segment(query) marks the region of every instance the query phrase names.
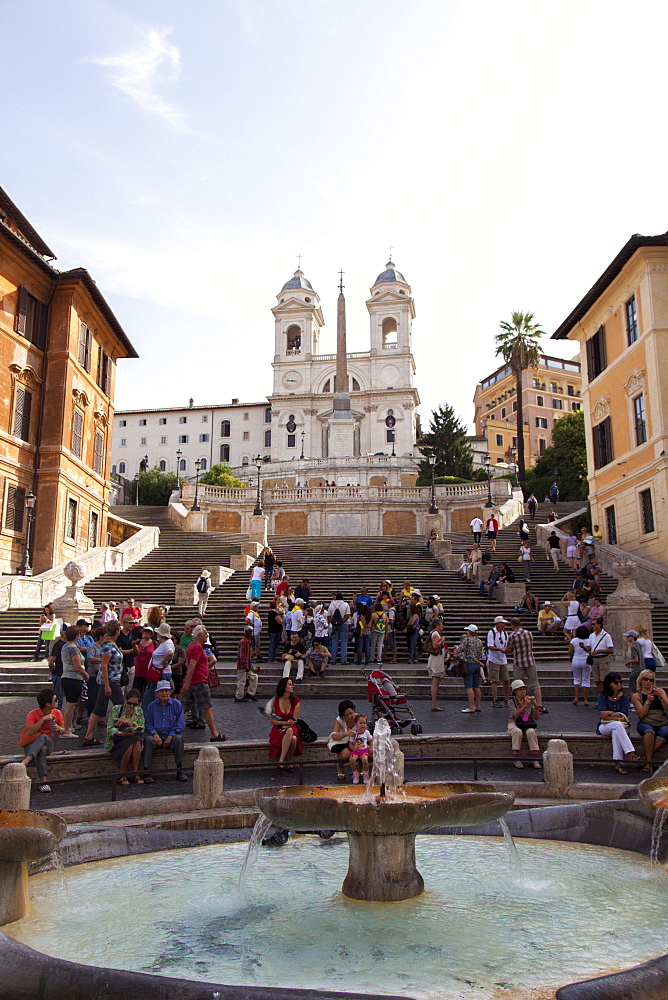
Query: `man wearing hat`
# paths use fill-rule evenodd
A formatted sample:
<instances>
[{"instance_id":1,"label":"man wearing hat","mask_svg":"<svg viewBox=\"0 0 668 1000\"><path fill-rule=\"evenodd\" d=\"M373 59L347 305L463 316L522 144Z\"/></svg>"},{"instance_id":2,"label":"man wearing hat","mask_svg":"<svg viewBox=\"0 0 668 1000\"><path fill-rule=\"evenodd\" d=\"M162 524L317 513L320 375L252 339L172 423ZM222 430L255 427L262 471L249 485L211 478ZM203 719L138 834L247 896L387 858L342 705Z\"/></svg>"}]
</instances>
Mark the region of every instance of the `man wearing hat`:
<instances>
[{"instance_id":1,"label":"man wearing hat","mask_svg":"<svg viewBox=\"0 0 668 1000\"><path fill-rule=\"evenodd\" d=\"M511 736L512 752L514 759L514 766L521 769L524 765L519 759L523 736L526 736L530 750L534 757L533 768L540 769L541 765L538 759L539 751L539 745L536 731L540 710L535 697L526 695L526 681L516 678L511 685L512 695L508 702L509 714L508 731Z\"/></svg>"},{"instance_id":2,"label":"man wearing hat","mask_svg":"<svg viewBox=\"0 0 668 1000\"><path fill-rule=\"evenodd\" d=\"M261 650L260 639L262 628L262 620L259 613L259 601L251 601L250 607L245 619L246 626L250 628L253 636L254 653L257 659L259 659Z\"/></svg>"},{"instance_id":3,"label":"man wearing hat","mask_svg":"<svg viewBox=\"0 0 668 1000\"><path fill-rule=\"evenodd\" d=\"M156 699L147 706L145 712L145 720L146 738L144 742L143 762L144 772L143 777L146 784L155 782L150 772L154 750L159 749L170 751L174 754L177 771L177 780L186 782L187 776L182 769L184 760L184 744L182 735L185 724L183 707L178 700L171 698L171 686L169 680L159 680L156 686Z\"/></svg>"},{"instance_id":4,"label":"man wearing hat","mask_svg":"<svg viewBox=\"0 0 668 1000\"><path fill-rule=\"evenodd\" d=\"M493 628L488 631L486 640L487 646L487 653L488 675L491 682L493 702L493 707L501 707L501 703L498 699L498 683L502 682L505 701L507 701L511 692L507 662L506 650L509 638L504 626L509 623L501 614L494 618Z\"/></svg>"},{"instance_id":5,"label":"man wearing hat","mask_svg":"<svg viewBox=\"0 0 668 1000\"><path fill-rule=\"evenodd\" d=\"M542 634L548 634L555 631L562 623L561 618L557 616L550 600L544 602L538 614L537 625L538 632Z\"/></svg>"},{"instance_id":6,"label":"man wearing hat","mask_svg":"<svg viewBox=\"0 0 668 1000\"><path fill-rule=\"evenodd\" d=\"M202 569L199 577L196 583L196 587L198 600L198 614L201 616L205 614L209 597L212 590L211 573L206 569Z\"/></svg>"},{"instance_id":7,"label":"man wearing hat","mask_svg":"<svg viewBox=\"0 0 668 1000\"><path fill-rule=\"evenodd\" d=\"M522 627L521 619L515 617L510 623L512 631L505 652L513 657L513 672L522 676L526 677L528 689L535 698L539 713L547 714L548 710L542 706L542 694L539 684L533 649L533 638L530 632Z\"/></svg>"}]
</instances>

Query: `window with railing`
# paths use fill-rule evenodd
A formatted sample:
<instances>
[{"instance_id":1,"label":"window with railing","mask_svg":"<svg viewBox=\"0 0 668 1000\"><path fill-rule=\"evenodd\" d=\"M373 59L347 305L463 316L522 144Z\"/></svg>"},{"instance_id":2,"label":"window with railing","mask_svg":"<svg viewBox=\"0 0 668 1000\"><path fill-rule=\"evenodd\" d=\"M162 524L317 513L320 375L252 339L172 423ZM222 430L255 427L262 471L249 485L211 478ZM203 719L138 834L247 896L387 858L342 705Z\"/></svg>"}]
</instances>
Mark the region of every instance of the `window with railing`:
<instances>
[{"instance_id":1,"label":"window with railing","mask_svg":"<svg viewBox=\"0 0 668 1000\"><path fill-rule=\"evenodd\" d=\"M639 493L642 533L646 534L654 532L655 528L652 497L651 489L647 489Z\"/></svg>"}]
</instances>

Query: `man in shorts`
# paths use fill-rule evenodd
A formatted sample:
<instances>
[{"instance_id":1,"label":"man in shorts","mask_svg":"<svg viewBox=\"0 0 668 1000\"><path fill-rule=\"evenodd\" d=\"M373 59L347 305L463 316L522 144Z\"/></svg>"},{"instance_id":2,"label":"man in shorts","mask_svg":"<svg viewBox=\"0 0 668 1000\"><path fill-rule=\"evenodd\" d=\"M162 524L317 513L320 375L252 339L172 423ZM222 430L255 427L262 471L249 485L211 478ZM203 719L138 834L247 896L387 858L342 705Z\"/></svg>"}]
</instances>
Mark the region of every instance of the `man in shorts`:
<instances>
[{"instance_id":1,"label":"man in shorts","mask_svg":"<svg viewBox=\"0 0 668 1000\"><path fill-rule=\"evenodd\" d=\"M509 638L508 633L504 630L508 622L501 614L494 618L493 628L489 630L486 641L487 645L487 663L488 677L492 686L493 707L502 707L502 702L498 698L498 687L500 680L503 686L504 697L507 702L511 693L510 689L506 650Z\"/></svg>"},{"instance_id":2,"label":"man in shorts","mask_svg":"<svg viewBox=\"0 0 668 1000\"><path fill-rule=\"evenodd\" d=\"M185 714L193 704L202 715L211 733L210 742L220 742L227 739L227 735L218 733L216 726L208 681L209 673L209 657L202 645L208 640L208 632L205 626L200 624L193 629L193 640L186 649L186 672L181 690L181 702Z\"/></svg>"},{"instance_id":3,"label":"man in shorts","mask_svg":"<svg viewBox=\"0 0 668 1000\"><path fill-rule=\"evenodd\" d=\"M610 669L610 658L615 649L611 635L603 627L599 619L594 618L592 622L592 631L588 643L593 661L592 668L592 678L599 694L603 692L603 679Z\"/></svg>"}]
</instances>

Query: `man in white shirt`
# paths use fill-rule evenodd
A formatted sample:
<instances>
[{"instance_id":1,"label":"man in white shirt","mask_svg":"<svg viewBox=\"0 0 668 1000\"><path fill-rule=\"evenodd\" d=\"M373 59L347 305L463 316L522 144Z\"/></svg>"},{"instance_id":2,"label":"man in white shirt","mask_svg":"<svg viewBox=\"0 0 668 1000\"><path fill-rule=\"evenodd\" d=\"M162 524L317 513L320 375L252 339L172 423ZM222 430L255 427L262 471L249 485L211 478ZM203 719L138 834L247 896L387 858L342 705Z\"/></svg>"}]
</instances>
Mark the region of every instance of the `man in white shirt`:
<instances>
[{"instance_id":1,"label":"man in white shirt","mask_svg":"<svg viewBox=\"0 0 668 1000\"><path fill-rule=\"evenodd\" d=\"M487 646L487 653L488 675L491 682L493 701L493 707L502 707L501 702L497 700L499 680L503 685L504 696L507 701L511 694L507 661L505 650L508 643L508 635L504 627L509 622L499 614L494 620L494 627L488 631L486 642Z\"/></svg>"},{"instance_id":2,"label":"man in white shirt","mask_svg":"<svg viewBox=\"0 0 668 1000\"><path fill-rule=\"evenodd\" d=\"M332 626L331 643L331 665L337 661L337 651L340 644L340 662L345 665L348 661L348 648L350 609L349 604L343 600L343 592L337 591L327 610L327 615Z\"/></svg>"},{"instance_id":3,"label":"man in white shirt","mask_svg":"<svg viewBox=\"0 0 668 1000\"><path fill-rule=\"evenodd\" d=\"M262 628L262 621L259 612L259 601L251 601L250 608L245 620L247 626L252 629L253 634L254 654L258 659L260 655L260 639Z\"/></svg>"},{"instance_id":4,"label":"man in white shirt","mask_svg":"<svg viewBox=\"0 0 668 1000\"><path fill-rule=\"evenodd\" d=\"M480 517L476 516L471 520L470 525L473 535L473 539L474 543L480 544L483 528L483 522Z\"/></svg>"},{"instance_id":5,"label":"man in white shirt","mask_svg":"<svg viewBox=\"0 0 668 1000\"><path fill-rule=\"evenodd\" d=\"M599 694L603 692L603 679L609 670L610 656L614 650L613 638L603 628L599 620L595 618L592 624L592 632L589 638L588 643L593 660L592 671L592 677L595 682Z\"/></svg>"},{"instance_id":6,"label":"man in white shirt","mask_svg":"<svg viewBox=\"0 0 668 1000\"><path fill-rule=\"evenodd\" d=\"M304 613L303 611L304 603L303 599L298 598L295 602L291 615L289 630L294 633L299 633L304 621Z\"/></svg>"}]
</instances>

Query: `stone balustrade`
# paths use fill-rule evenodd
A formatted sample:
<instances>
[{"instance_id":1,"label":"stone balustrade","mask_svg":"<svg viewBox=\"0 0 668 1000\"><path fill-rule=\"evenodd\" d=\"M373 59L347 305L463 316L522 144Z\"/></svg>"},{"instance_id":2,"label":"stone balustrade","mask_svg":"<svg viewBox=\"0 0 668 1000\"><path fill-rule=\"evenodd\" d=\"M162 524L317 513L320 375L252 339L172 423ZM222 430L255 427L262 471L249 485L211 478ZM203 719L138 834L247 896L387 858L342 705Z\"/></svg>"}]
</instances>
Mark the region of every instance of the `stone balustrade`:
<instances>
[{"instance_id":1,"label":"stone balustrade","mask_svg":"<svg viewBox=\"0 0 668 1000\"><path fill-rule=\"evenodd\" d=\"M321 504L340 501L366 503L403 503L415 506L430 505L431 487L361 486L333 486L319 487L304 486L262 489L262 501L264 506L315 503ZM256 489L250 486L246 488L234 488L199 484L198 497L200 503L234 506L255 503ZM487 496L487 485L482 483L470 484L440 485L435 488L436 500L441 502L463 500L483 503ZM496 504L502 504L511 497L511 487L509 481L500 479L492 482L492 495ZM183 486L183 500L194 500L195 484L188 483Z\"/></svg>"}]
</instances>

